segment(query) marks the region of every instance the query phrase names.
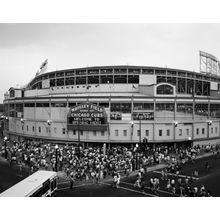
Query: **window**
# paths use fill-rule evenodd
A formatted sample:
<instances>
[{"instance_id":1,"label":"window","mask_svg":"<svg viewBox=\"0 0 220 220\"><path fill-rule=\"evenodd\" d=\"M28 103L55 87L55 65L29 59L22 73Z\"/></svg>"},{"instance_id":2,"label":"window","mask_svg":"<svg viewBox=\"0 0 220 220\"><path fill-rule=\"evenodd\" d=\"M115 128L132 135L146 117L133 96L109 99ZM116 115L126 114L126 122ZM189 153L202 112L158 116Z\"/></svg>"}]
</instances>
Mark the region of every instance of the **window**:
<instances>
[{"instance_id":1,"label":"window","mask_svg":"<svg viewBox=\"0 0 220 220\"><path fill-rule=\"evenodd\" d=\"M218 131L218 127L215 127L215 132L217 135Z\"/></svg>"},{"instance_id":2,"label":"window","mask_svg":"<svg viewBox=\"0 0 220 220\"><path fill-rule=\"evenodd\" d=\"M186 132L187 137L189 134L189 129L187 127Z\"/></svg>"},{"instance_id":3,"label":"window","mask_svg":"<svg viewBox=\"0 0 220 220\"><path fill-rule=\"evenodd\" d=\"M174 106L175 108L174 103L156 103L156 110L155 108L156 112L163 111L169 111L174 112Z\"/></svg>"},{"instance_id":4,"label":"window","mask_svg":"<svg viewBox=\"0 0 220 220\"><path fill-rule=\"evenodd\" d=\"M160 128L159 132L159 136L162 136L162 130Z\"/></svg>"},{"instance_id":5,"label":"window","mask_svg":"<svg viewBox=\"0 0 220 220\"><path fill-rule=\"evenodd\" d=\"M96 136L97 134L97 132L95 131L93 131L93 135Z\"/></svg>"},{"instance_id":6,"label":"window","mask_svg":"<svg viewBox=\"0 0 220 220\"><path fill-rule=\"evenodd\" d=\"M51 103L51 107L66 107L67 105L67 103Z\"/></svg>"},{"instance_id":7,"label":"window","mask_svg":"<svg viewBox=\"0 0 220 220\"><path fill-rule=\"evenodd\" d=\"M76 130L73 130L73 135L76 135Z\"/></svg>"},{"instance_id":8,"label":"window","mask_svg":"<svg viewBox=\"0 0 220 220\"><path fill-rule=\"evenodd\" d=\"M211 127L211 134L213 134L213 127Z\"/></svg>"},{"instance_id":9,"label":"window","mask_svg":"<svg viewBox=\"0 0 220 220\"><path fill-rule=\"evenodd\" d=\"M127 136L127 130L123 130L123 135L126 136Z\"/></svg>"},{"instance_id":10,"label":"window","mask_svg":"<svg viewBox=\"0 0 220 220\"><path fill-rule=\"evenodd\" d=\"M140 130L137 130L137 136L140 136Z\"/></svg>"},{"instance_id":11,"label":"window","mask_svg":"<svg viewBox=\"0 0 220 220\"><path fill-rule=\"evenodd\" d=\"M208 104L195 104L195 115L208 116Z\"/></svg>"},{"instance_id":12,"label":"window","mask_svg":"<svg viewBox=\"0 0 220 220\"><path fill-rule=\"evenodd\" d=\"M54 128L54 132L56 135L57 129L57 128Z\"/></svg>"},{"instance_id":13,"label":"window","mask_svg":"<svg viewBox=\"0 0 220 220\"><path fill-rule=\"evenodd\" d=\"M131 103L111 103L111 112L116 112L127 113L131 113Z\"/></svg>"},{"instance_id":14,"label":"window","mask_svg":"<svg viewBox=\"0 0 220 220\"><path fill-rule=\"evenodd\" d=\"M65 128L62 129L62 134L65 134L66 132Z\"/></svg>"},{"instance_id":15,"label":"window","mask_svg":"<svg viewBox=\"0 0 220 220\"><path fill-rule=\"evenodd\" d=\"M99 105L100 107L109 108L109 103L99 103Z\"/></svg>"},{"instance_id":16,"label":"window","mask_svg":"<svg viewBox=\"0 0 220 220\"><path fill-rule=\"evenodd\" d=\"M83 135L83 131L82 132L81 130L80 135Z\"/></svg>"},{"instance_id":17,"label":"window","mask_svg":"<svg viewBox=\"0 0 220 220\"><path fill-rule=\"evenodd\" d=\"M48 127L46 127L46 133L50 133L50 128Z\"/></svg>"},{"instance_id":18,"label":"window","mask_svg":"<svg viewBox=\"0 0 220 220\"><path fill-rule=\"evenodd\" d=\"M41 127L39 127L39 133L41 133Z\"/></svg>"},{"instance_id":19,"label":"window","mask_svg":"<svg viewBox=\"0 0 220 220\"><path fill-rule=\"evenodd\" d=\"M220 118L220 104L210 104L210 116L214 118Z\"/></svg>"},{"instance_id":20,"label":"window","mask_svg":"<svg viewBox=\"0 0 220 220\"><path fill-rule=\"evenodd\" d=\"M182 136L182 129L179 129L179 136Z\"/></svg>"},{"instance_id":21,"label":"window","mask_svg":"<svg viewBox=\"0 0 220 220\"><path fill-rule=\"evenodd\" d=\"M202 128L202 134L205 134L205 128ZM212 132L213 134L213 130L212 128Z\"/></svg>"},{"instance_id":22,"label":"window","mask_svg":"<svg viewBox=\"0 0 220 220\"><path fill-rule=\"evenodd\" d=\"M145 130L145 136L149 136L149 130Z\"/></svg>"},{"instance_id":23,"label":"window","mask_svg":"<svg viewBox=\"0 0 220 220\"><path fill-rule=\"evenodd\" d=\"M133 105L133 109L134 111L141 110L154 110L154 103L145 103L141 102L143 103L134 103Z\"/></svg>"},{"instance_id":24,"label":"window","mask_svg":"<svg viewBox=\"0 0 220 220\"><path fill-rule=\"evenodd\" d=\"M115 130L115 136L119 136L119 130Z\"/></svg>"},{"instance_id":25,"label":"window","mask_svg":"<svg viewBox=\"0 0 220 220\"><path fill-rule=\"evenodd\" d=\"M32 131L34 132L35 131L35 127L33 125L32 127Z\"/></svg>"},{"instance_id":26,"label":"window","mask_svg":"<svg viewBox=\"0 0 220 220\"><path fill-rule=\"evenodd\" d=\"M36 103L36 107L49 107L49 103Z\"/></svg>"},{"instance_id":27,"label":"window","mask_svg":"<svg viewBox=\"0 0 220 220\"><path fill-rule=\"evenodd\" d=\"M185 103L177 103L177 112L180 112L188 114L192 114L193 112L193 104Z\"/></svg>"},{"instance_id":28,"label":"window","mask_svg":"<svg viewBox=\"0 0 220 220\"><path fill-rule=\"evenodd\" d=\"M26 127L28 132L28 125Z\"/></svg>"},{"instance_id":29,"label":"window","mask_svg":"<svg viewBox=\"0 0 220 220\"><path fill-rule=\"evenodd\" d=\"M199 135L199 128L196 129L196 134Z\"/></svg>"},{"instance_id":30,"label":"window","mask_svg":"<svg viewBox=\"0 0 220 220\"><path fill-rule=\"evenodd\" d=\"M104 136L105 132L103 131L101 131L101 136Z\"/></svg>"},{"instance_id":31,"label":"window","mask_svg":"<svg viewBox=\"0 0 220 220\"><path fill-rule=\"evenodd\" d=\"M173 87L169 85L159 85L157 88L157 94L162 95L173 95L174 93Z\"/></svg>"},{"instance_id":32,"label":"window","mask_svg":"<svg viewBox=\"0 0 220 220\"><path fill-rule=\"evenodd\" d=\"M167 136L170 136L170 129L167 129Z\"/></svg>"}]
</instances>

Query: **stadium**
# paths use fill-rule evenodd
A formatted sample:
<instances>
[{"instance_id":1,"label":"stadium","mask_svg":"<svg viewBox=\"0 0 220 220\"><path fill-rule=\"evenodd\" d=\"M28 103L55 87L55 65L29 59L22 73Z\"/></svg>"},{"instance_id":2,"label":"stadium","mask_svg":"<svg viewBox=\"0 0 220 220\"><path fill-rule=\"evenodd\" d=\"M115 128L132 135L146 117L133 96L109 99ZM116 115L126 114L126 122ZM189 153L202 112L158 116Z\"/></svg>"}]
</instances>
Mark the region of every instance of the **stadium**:
<instances>
[{"instance_id":1,"label":"stadium","mask_svg":"<svg viewBox=\"0 0 220 220\"><path fill-rule=\"evenodd\" d=\"M124 66L102 66L68 69L38 74L23 88L16 88L12 87L5 93L4 104L4 134L11 139L41 139L54 142L79 143L83 145L96 144L109 146L113 145L142 146L146 144L150 146L159 146L165 143L170 146L174 146L202 144L218 144L220 140L220 76L216 74L208 74L178 69L155 67L122 65Z\"/></svg>"}]
</instances>

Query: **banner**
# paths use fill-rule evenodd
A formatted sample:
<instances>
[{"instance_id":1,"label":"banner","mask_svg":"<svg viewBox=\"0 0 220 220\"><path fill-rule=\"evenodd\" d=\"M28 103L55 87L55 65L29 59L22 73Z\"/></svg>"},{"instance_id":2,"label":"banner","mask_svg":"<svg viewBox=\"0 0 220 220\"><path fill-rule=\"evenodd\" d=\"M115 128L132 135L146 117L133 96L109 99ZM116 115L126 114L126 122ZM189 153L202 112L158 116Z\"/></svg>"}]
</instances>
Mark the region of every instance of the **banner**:
<instances>
[{"instance_id":1,"label":"banner","mask_svg":"<svg viewBox=\"0 0 220 220\"><path fill-rule=\"evenodd\" d=\"M152 112L134 112L133 115L133 120L154 120L154 113Z\"/></svg>"}]
</instances>

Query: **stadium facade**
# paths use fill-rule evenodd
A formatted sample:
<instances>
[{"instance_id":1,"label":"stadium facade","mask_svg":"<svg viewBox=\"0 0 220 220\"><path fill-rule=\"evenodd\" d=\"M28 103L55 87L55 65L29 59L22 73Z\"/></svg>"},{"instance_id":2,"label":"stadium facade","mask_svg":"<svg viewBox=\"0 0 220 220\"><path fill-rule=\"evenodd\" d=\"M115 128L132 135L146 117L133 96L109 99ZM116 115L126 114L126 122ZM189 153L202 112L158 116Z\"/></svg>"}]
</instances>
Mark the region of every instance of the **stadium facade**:
<instances>
[{"instance_id":1,"label":"stadium facade","mask_svg":"<svg viewBox=\"0 0 220 220\"><path fill-rule=\"evenodd\" d=\"M11 88L5 93L4 106L5 121L4 126L4 133L12 138L18 138L43 139L52 141L90 143L123 144L133 145L139 143L158 144L165 143L174 145L204 143L218 143L220 139L220 77L212 74L204 74L190 71L166 68L138 66L100 66L54 71L38 75L24 88Z\"/></svg>"}]
</instances>

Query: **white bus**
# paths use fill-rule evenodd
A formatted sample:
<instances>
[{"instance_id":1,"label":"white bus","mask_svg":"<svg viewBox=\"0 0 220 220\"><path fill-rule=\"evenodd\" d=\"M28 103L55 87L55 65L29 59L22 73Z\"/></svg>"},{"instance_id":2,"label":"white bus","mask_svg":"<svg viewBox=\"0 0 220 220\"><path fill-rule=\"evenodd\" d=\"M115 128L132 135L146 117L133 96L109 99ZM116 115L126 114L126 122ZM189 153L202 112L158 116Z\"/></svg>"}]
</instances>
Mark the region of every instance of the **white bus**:
<instances>
[{"instance_id":1,"label":"white bus","mask_svg":"<svg viewBox=\"0 0 220 220\"><path fill-rule=\"evenodd\" d=\"M1 192L0 197L41 197L52 196L55 192L57 189L57 174L56 172L40 170L34 173L23 180L19 182L10 188L6 190L2 193Z\"/></svg>"}]
</instances>

